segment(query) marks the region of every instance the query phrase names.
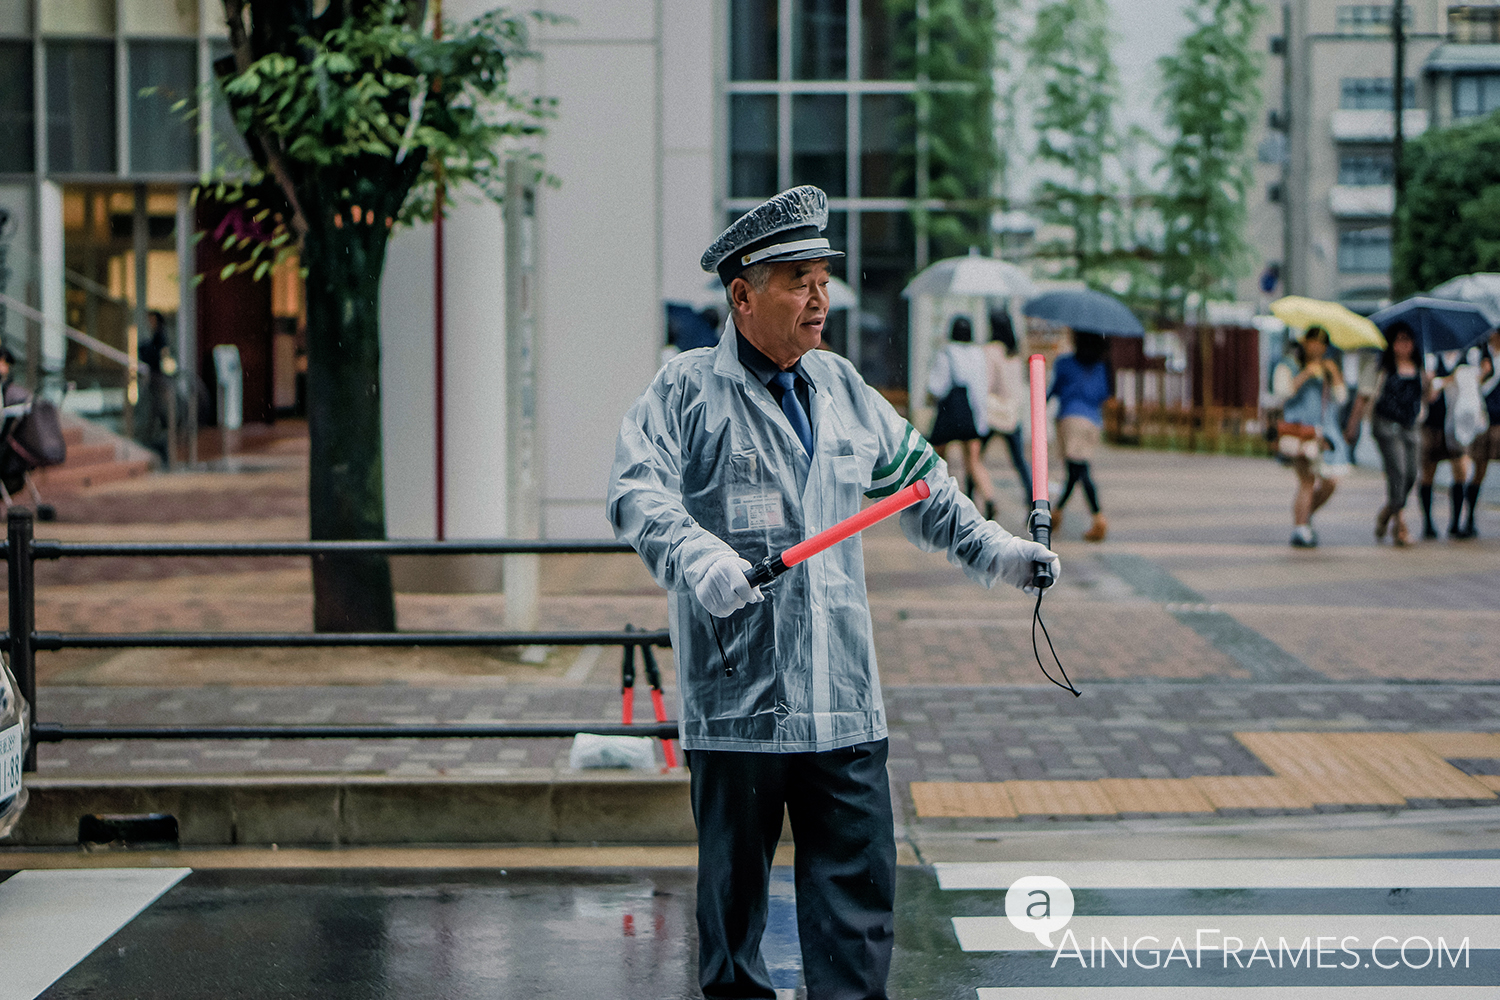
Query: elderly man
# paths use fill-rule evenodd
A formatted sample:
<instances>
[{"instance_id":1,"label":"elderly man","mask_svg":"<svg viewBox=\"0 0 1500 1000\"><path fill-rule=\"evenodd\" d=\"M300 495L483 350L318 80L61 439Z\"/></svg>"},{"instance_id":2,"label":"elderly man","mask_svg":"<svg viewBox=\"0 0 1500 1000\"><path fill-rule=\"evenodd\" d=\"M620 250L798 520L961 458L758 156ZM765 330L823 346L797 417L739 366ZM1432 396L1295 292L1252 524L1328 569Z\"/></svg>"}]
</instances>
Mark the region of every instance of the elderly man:
<instances>
[{"instance_id":1,"label":"elderly man","mask_svg":"<svg viewBox=\"0 0 1500 1000\"><path fill-rule=\"evenodd\" d=\"M780 194L740 218L703 254L704 271L717 271L727 291L732 320L716 347L690 350L670 360L622 421L607 509L617 536L631 543L670 598L671 621L680 696L681 736L691 771L691 795L699 842L699 981L706 998L775 997L759 947L767 916L769 870L786 811L795 840L795 885L804 974L810 1000L884 998L893 940L895 852L887 761L887 738L858 538L843 542L759 589L746 581L751 565L859 511L863 497L881 498L924 478L932 495L900 516L905 535L925 550L941 549L975 581L991 587L997 578L1026 588L1037 560L1057 565L1055 554L982 518L924 439L841 357L817 348L828 309L829 258L843 256L820 235L827 221L826 195L806 185Z\"/></svg>"}]
</instances>

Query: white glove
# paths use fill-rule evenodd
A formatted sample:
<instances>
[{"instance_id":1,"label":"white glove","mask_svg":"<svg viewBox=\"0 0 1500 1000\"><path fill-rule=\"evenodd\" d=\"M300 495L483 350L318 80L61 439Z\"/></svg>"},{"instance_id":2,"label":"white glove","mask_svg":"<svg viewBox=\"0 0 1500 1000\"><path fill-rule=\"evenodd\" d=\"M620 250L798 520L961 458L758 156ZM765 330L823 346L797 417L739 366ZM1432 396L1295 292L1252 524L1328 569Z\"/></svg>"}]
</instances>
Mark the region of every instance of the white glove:
<instances>
[{"instance_id":1,"label":"white glove","mask_svg":"<svg viewBox=\"0 0 1500 1000\"><path fill-rule=\"evenodd\" d=\"M724 555L714 562L697 585L695 591L697 598L710 613L717 617L727 617L748 604L762 602L764 598L759 587L750 587L745 573L753 568L750 562L735 555Z\"/></svg>"},{"instance_id":2,"label":"white glove","mask_svg":"<svg viewBox=\"0 0 1500 1000\"><path fill-rule=\"evenodd\" d=\"M1049 562L1054 583L1060 578L1060 559L1056 554L1039 543L1012 536L1003 543L992 567L993 571L998 563L999 575L1005 582L1023 590L1027 595L1036 596L1040 591L1032 585L1035 570L1034 562Z\"/></svg>"}]
</instances>

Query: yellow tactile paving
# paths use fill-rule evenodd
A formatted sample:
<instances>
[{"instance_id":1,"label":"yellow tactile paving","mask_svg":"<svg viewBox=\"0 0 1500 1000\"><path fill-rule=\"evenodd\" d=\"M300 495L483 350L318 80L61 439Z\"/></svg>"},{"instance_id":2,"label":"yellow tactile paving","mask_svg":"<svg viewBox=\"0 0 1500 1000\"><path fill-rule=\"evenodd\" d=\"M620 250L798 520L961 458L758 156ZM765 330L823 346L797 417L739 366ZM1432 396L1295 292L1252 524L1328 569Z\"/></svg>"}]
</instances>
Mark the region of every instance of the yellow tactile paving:
<instances>
[{"instance_id":1,"label":"yellow tactile paving","mask_svg":"<svg viewBox=\"0 0 1500 1000\"><path fill-rule=\"evenodd\" d=\"M1314 808L1314 802L1306 790L1290 779L1278 776L1198 776L1190 780L1216 809L1270 809L1305 810Z\"/></svg>"},{"instance_id":2,"label":"yellow tactile paving","mask_svg":"<svg viewBox=\"0 0 1500 1000\"><path fill-rule=\"evenodd\" d=\"M1192 779L1100 779L1097 783L1119 813L1195 813L1212 812L1215 808L1195 785Z\"/></svg>"},{"instance_id":3,"label":"yellow tactile paving","mask_svg":"<svg viewBox=\"0 0 1500 1000\"><path fill-rule=\"evenodd\" d=\"M1324 734L1323 739L1347 757L1358 761L1360 766L1376 775L1396 792L1409 799L1473 800L1495 798L1494 792L1449 763L1422 743L1404 733L1356 732Z\"/></svg>"},{"instance_id":4,"label":"yellow tactile paving","mask_svg":"<svg viewBox=\"0 0 1500 1000\"><path fill-rule=\"evenodd\" d=\"M1500 792L1500 775L1477 775L1476 780L1493 790Z\"/></svg>"},{"instance_id":5,"label":"yellow tactile paving","mask_svg":"<svg viewBox=\"0 0 1500 1000\"><path fill-rule=\"evenodd\" d=\"M1114 815L1118 811L1097 781L1072 780L1020 780L1003 783L1018 813L1025 815Z\"/></svg>"},{"instance_id":6,"label":"yellow tactile paving","mask_svg":"<svg viewBox=\"0 0 1500 1000\"><path fill-rule=\"evenodd\" d=\"M1427 731L1408 734L1443 759L1475 758L1484 759L1500 759L1500 733L1444 731Z\"/></svg>"},{"instance_id":7,"label":"yellow tactile paving","mask_svg":"<svg viewBox=\"0 0 1500 1000\"><path fill-rule=\"evenodd\" d=\"M1276 774L1294 780L1319 804L1370 805L1405 805L1405 798L1352 757L1342 752L1321 733L1291 732L1242 732L1234 735Z\"/></svg>"},{"instance_id":8,"label":"yellow tactile paving","mask_svg":"<svg viewBox=\"0 0 1500 1000\"><path fill-rule=\"evenodd\" d=\"M1017 812L1005 790L1003 782L912 782L910 787L918 816L930 818L942 817L959 818L995 818L1012 819L1017 817Z\"/></svg>"}]
</instances>

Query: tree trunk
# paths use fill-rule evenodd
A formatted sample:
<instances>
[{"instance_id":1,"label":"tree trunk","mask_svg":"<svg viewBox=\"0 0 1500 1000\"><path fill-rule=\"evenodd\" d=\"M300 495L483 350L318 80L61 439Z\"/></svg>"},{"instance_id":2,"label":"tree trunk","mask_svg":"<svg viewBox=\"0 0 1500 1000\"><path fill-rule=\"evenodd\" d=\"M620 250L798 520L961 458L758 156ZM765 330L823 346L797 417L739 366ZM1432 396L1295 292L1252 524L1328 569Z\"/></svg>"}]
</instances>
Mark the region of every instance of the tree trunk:
<instances>
[{"instance_id":1,"label":"tree trunk","mask_svg":"<svg viewBox=\"0 0 1500 1000\"><path fill-rule=\"evenodd\" d=\"M344 214L338 227L326 219L313 223L303 246L307 288L308 394L310 446L309 505L312 540L385 539L383 484L379 322L379 287L388 230L366 214L360 225ZM386 556L340 555L313 558L314 624L319 632L384 632L396 630L390 569Z\"/></svg>"}]
</instances>

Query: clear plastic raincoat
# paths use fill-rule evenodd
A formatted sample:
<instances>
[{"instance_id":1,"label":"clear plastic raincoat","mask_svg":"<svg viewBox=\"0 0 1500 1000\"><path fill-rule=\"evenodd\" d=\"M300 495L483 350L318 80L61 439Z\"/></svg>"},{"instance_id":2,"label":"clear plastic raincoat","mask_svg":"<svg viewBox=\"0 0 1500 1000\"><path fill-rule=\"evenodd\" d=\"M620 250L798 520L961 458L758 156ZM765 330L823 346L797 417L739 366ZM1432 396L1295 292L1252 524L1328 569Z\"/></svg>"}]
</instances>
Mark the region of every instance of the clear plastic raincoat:
<instances>
[{"instance_id":1,"label":"clear plastic raincoat","mask_svg":"<svg viewBox=\"0 0 1500 1000\"><path fill-rule=\"evenodd\" d=\"M925 477L933 494L900 515L905 536L926 551L942 550L974 580L991 587L1000 572L1000 548L1011 534L978 514L924 438L863 380L846 360L828 351L811 351L800 360L809 383L815 451L810 460L772 394L739 362L735 330L729 326L717 347L691 350L671 359L622 421L606 508L617 537L635 547L658 584L670 591L670 620L678 678L682 745L691 750L824 751L882 738L887 734L865 588L862 548L857 536L817 555L762 588L766 600L714 620L694 596L695 586L716 559L733 552L755 564L859 511L862 497L877 499Z\"/></svg>"}]
</instances>

